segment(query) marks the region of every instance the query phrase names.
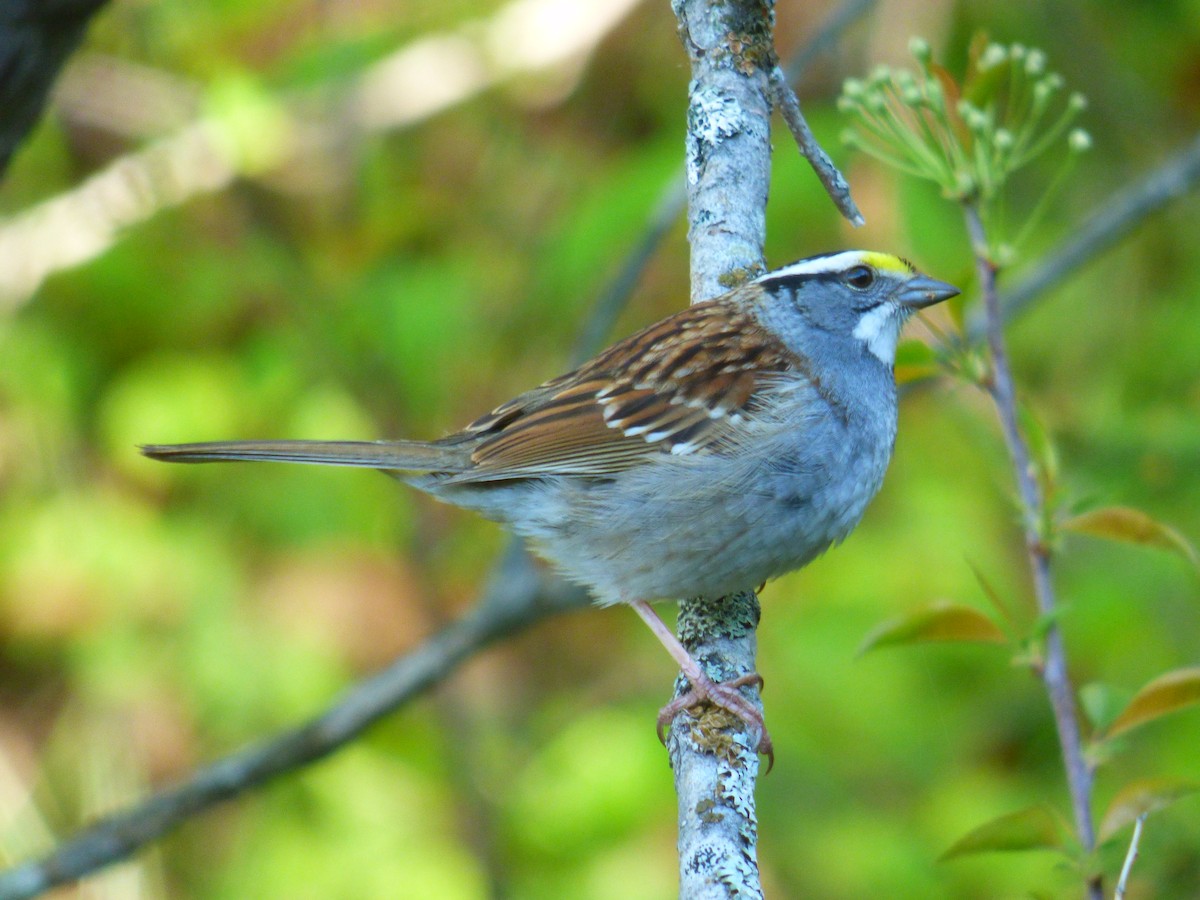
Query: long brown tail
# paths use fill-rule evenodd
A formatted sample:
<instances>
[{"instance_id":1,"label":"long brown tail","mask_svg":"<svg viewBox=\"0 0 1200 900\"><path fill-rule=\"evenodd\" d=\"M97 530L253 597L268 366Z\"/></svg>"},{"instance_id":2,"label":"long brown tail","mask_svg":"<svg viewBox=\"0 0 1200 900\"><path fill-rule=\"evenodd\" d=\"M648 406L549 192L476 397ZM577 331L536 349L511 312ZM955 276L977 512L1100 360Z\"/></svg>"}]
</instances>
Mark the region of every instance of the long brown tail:
<instances>
[{"instance_id":1,"label":"long brown tail","mask_svg":"<svg viewBox=\"0 0 1200 900\"><path fill-rule=\"evenodd\" d=\"M295 440L291 441L227 441L164 445L145 445L140 448L143 455L161 461L187 463L248 461L269 461L415 471L464 472L470 467L468 454L435 444L412 441L390 441L368 442Z\"/></svg>"}]
</instances>

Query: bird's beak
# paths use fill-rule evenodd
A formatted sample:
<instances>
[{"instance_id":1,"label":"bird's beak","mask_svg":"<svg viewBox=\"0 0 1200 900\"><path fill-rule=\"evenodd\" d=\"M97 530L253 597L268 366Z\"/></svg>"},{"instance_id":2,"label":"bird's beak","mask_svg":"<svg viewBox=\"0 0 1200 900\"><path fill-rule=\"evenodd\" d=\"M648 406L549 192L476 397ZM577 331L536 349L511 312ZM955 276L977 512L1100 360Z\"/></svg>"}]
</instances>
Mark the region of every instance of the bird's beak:
<instances>
[{"instance_id":1,"label":"bird's beak","mask_svg":"<svg viewBox=\"0 0 1200 900\"><path fill-rule=\"evenodd\" d=\"M960 290L954 286L918 273L905 284L899 295L898 300L902 306L915 310L924 308L946 300L959 294Z\"/></svg>"}]
</instances>

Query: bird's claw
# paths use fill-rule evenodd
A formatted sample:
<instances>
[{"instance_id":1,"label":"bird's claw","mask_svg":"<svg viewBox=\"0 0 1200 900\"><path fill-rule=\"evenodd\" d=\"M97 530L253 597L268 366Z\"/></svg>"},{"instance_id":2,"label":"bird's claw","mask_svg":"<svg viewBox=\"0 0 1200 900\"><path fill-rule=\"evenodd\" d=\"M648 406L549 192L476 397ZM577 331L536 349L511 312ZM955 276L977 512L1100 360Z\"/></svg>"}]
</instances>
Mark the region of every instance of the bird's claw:
<instances>
[{"instance_id":1,"label":"bird's claw","mask_svg":"<svg viewBox=\"0 0 1200 900\"><path fill-rule=\"evenodd\" d=\"M768 763L766 771L770 771L774 763L773 745L765 725L761 712L739 692L738 688L749 685L762 689L764 682L759 673L751 673L726 682L714 682L704 676L693 681L688 692L674 699L660 710L656 726L658 737L665 745L665 733L678 713L705 704L724 709L750 726L752 733L759 735L755 751L766 756Z\"/></svg>"}]
</instances>

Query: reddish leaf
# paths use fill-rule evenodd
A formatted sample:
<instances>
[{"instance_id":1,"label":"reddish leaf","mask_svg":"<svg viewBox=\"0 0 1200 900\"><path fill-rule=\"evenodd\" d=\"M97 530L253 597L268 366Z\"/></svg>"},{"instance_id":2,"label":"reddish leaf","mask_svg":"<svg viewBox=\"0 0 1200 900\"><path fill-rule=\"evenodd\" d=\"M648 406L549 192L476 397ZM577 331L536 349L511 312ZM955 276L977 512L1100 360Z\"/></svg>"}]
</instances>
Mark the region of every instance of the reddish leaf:
<instances>
[{"instance_id":1,"label":"reddish leaf","mask_svg":"<svg viewBox=\"0 0 1200 900\"><path fill-rule=\"evenodd\" d=\"M976 77L980 57L986 49L992 43L989 33L979 29L973 35L968 45L967 58L968 62L964 80L969 81Z\"/></svg>"},{"instance_id":2,"label":"reddish leaf","mask_svg":"<svg viewBox=\"0 0 1200 900\"><path fill-rule=\"evenodd\" d=\"M1048 806L1040 804L998 817L977 827L958 840L940 857L941 861L982 852L1004 852L1034 850L1065 850L1067 830L1059 815Z\"/></svg>"},{"instance_id":3,"label":"reddish leaf","mask_svg":"<svg viewBox=\"0 0 1200 900\"><path fill-rule=\"evenodd\" d=\"M1200 791L1200 782L1188 779L1163 777L1137 780L1123 787L1111 801L1100 826L1100 841L1106 841L1122 829L1131 824L1140 816L1159 810L1186 796Z\"/></svg>"},{"instance_id":4,"label":"reddish leaf","mask_svg":"<svg viewBox=\"0 0 1200 900\"><path fill-rule=\"evenodd\" d=\"M927 642L954 641L1006 643L1005 635L992 619L972 607L947 601L939 601L884 622L873 630L864 640L858 651L860 655L877 647Z\"/></svg>"},{"instance_id":5,"label":"reddish leaf","mask_svg":"<svg viewBox=\"0 0 1200 900\"><path fill-rule=\"evenodd\" d=\"M930 72L939 82L945 99L945 106L947 117L961 145L965 147L970 145L971 135L958 110L959 101L961 97L960 87L948 70L936 63L931 63L929 68Z\"/></svg>"},{"instance_id":6,"label":"reddish leaf","mask_svg":"<svg viewBox=\"0 0 1200 900\"><path fill-rule=\"evenodd\" d=\"M1062 528L1083 534L1169 550L1181 555L1200 570L1200 556L1188 540L1176 530L1153 519L1141 511L1129 507L1113 506L1090 511L1076 516L1064 522Z\"/></svg>"},{"instance_id":7,"label":"reddish leaf","mask_svg":"<svg viewBox=\"0 0 1200 900\"><path fill-rule=\"evenodd\" d=\"M1138 692L1109 728L1106 737L1112 737L1153 720L1196 704L1200 702L1200 667L1190 667L1169 672L1151 681Z\"/></svg>"}]
</instances>

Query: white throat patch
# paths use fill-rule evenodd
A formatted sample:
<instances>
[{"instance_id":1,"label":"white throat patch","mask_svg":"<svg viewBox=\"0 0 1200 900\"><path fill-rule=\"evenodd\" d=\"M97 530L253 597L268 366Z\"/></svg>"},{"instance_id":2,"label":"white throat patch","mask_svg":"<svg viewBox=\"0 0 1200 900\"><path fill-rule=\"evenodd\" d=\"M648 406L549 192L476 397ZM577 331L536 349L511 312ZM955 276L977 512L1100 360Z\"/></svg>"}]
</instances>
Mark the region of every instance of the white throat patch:
<instances>
[{"instance_id":1,"label":"white throat patch","mask_svg":"<svg viewBox=\"0 0 1200 900\"><path fill-rule=\"evenodd\" d=\"M899 311L892 303L885 302L862 315L852 334L856 338L863 342L869 351L888 366L894 366L897 343L902 323Z\"/></svg>"}]
</instances>

